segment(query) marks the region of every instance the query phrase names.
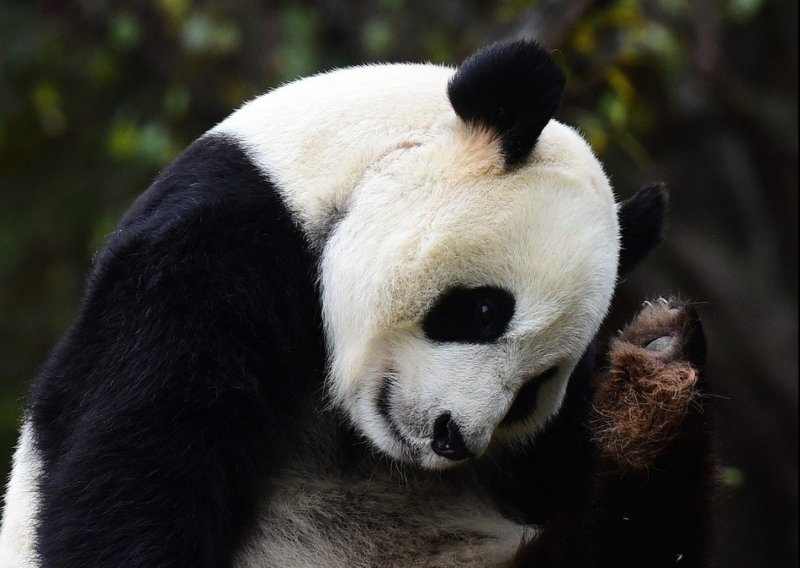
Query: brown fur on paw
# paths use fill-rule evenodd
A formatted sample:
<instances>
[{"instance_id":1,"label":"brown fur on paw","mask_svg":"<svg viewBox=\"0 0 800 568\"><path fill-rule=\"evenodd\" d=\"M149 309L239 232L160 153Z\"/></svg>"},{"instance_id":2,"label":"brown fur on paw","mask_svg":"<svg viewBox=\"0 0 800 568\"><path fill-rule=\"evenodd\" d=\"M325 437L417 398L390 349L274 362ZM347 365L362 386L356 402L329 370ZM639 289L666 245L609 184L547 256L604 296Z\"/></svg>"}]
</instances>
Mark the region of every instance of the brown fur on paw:
<instances>
[{"instance_id":1,"label":"brown fur on paw","mask_svg":"<svg viewBox=\"0 0 800 568\"><path fill-rule=\"evenodd\" d=\"M592 432L602 459L614 469L623 472L646 471L682 434L691 434L691 418L702 413L702 392L698 383L705 354L705 343L701 326L694 309L681 300L660 298L652 302L646 302L639 313L611 343L609 351L610 369L599 379L593 398Z\"/></svg>"}]
</instances>

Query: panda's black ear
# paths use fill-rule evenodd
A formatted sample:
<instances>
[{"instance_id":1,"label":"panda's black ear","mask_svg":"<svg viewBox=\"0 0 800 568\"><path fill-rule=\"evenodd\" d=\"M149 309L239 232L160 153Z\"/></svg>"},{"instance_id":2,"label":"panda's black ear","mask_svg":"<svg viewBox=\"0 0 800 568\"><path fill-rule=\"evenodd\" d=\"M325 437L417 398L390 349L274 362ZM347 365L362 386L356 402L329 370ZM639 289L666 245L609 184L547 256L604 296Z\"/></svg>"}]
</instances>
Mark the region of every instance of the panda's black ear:
<instances>
[{"instance_id":1,"label":"panda's black ear","mask_svg":"<svg viewBox=\"0 0 800 568\"><path fill-rule=\"evenodd\" d=\"M536 43L529 41L511 41L493 44L469 57L460 65L448 86L448 95L451 103L458 116L465 122L480 124L494 130L501 139L504 158L507 166L514 166L524 161L530 154L540 134L557 109L565 84L564 76L545 50Z\"/></svg>"},{"instance_id":2,"label":"panda's black ear","mask_svg":"<svg viewBox=\"0 0 800 568\"><path fill-rule=\"evenodd\" d=\"M668 195L666 188L663 184L653 184L641 188L631 197L618 204L618 215L621 237L621 248L618 273L620 277L628 274L639 262L643 260L662 239L664 230Z\"/></svg>"}]
</instances>

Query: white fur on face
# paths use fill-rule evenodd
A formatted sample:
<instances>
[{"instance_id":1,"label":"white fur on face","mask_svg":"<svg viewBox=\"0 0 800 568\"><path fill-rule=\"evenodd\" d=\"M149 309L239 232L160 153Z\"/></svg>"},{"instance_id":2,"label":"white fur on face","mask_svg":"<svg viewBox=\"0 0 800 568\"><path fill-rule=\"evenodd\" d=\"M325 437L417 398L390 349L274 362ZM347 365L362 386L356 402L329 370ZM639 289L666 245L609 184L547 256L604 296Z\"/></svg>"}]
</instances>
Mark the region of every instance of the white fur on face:
<instances>
[{"instance_id":1,"label":"white fur on face","mask_svg":"<svg viewBox=\"0 0 800 568\"><path fill-rule=\"evenodd\" d=\"M323 307L332 354L331 387L336 400L348 409L356 425L383 450L397 458L410 459L429 467L444 467L452 463L430 450L434 420L447 411L458 424L470 451L478 455L486 449L523 383L555 365L560 370L542 389L535 412L523 423L502 433L505 440L533 435L559 408L569 375L605 315L616 277L618 238L612 195L602 172L581 139L572 130L553 122L545 130L529 166L509 172L498 166L496 154L488 164L470 163L474 156L468 137L482 134L459 130L398 154L367 175L352 196L348 211L326 245L322 263ZM496 342L479 345L435 343L424 337L420 323L439 295L448 288L495 286L512 292L517 304L508 331ZM379 411L380 390L387 381L391 383L388 418ZM590 161L582 170L575 166L577 152Z\"/></svg>"},{"instance_id":2,"label":"white fur on face","mask_svg":"<svg viewBox=\"0 0 800 568\"><path fill-rule=\"evenodd\" d=\"M450 465L429 448L434 420L448 411L460 426L469 450L479 455L493 439L508 441L532 435L560 407L569 374L605 315L615 284L618 252L618 232L613 194L601 167L580 135L553 120L543 131L528 163L507 171L492 133L465 126L450 107L445 88L453 70L427 64L350 68L293 83L250 103L214 129L240 140L258 166L271 177L312 242L322 251L321 274L324 319L331 360L329 383L332 399L347 410L358 429L387 454L432 467ZM496 286L513 293L517 307L506 334L492 344L435 344L423 336L421 321L442 292L452 287ZM560 371L542 387L535 413L513 428L497 428L522 385L553 365ZM382 386L389 383L388 418L377 410Z\"/></svg>"}]
</instances>

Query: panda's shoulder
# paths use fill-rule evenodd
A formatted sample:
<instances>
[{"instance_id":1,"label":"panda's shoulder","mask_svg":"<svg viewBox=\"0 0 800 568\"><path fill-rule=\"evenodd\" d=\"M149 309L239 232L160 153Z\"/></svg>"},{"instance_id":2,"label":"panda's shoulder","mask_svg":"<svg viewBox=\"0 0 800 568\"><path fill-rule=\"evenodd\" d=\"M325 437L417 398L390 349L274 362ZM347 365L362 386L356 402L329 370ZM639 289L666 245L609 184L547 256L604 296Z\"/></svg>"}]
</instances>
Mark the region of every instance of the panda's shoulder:
<instances>
[{"instance_id":1,"label":"panda's shoulder","mask_svg":"<svg viewBox=\"0 0 800 568\"><path fill-rule=\"evenodd\" d=\"M207 134L194 142L163 170L147 190L137 199L117 228L116 234L130 236L138 234L161 236L177 227L185 230L201 222L206 233L216 228L224 229L226 225L247 223L257 212L279 221L291 221L291 214L281 199L269 174L255 164L240 141L222 134Z\"/></svg>"}]
</instances>

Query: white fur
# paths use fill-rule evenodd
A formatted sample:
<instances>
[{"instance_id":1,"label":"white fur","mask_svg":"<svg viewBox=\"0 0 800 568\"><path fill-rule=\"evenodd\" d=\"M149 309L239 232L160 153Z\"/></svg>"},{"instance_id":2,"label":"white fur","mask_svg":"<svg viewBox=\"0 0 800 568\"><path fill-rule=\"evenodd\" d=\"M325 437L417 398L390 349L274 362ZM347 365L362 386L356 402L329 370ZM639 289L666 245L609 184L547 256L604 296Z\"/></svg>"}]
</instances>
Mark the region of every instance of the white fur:
<instances>
[{"instance_id":1,"label":"white fur","mask_svg":"<svg viewBox=\"0 0 800 568\"><path fill-rule=\"evenodd\" d=\"M31 568L37 565L34 552L34 521L38 503L36 484L41 471L40 459L33 444L33 438L29 425L24 423L13 461L13 468L5 497L2 527L0 531L0 568Z\"/></svg>"},{"instance_id":2,"label":"white fur","mask_svg":"<svg viewBox=\"0 0 800 568\"><path fill-rule=\"evenodd\" d=\"M537 410L525 424L496 437L530 436L559 408L570 372L604 317L616 280L618 233L613 193L598 161L576 131L553 121L544 129L528 163L511 171L504 167L499 144L490 132L463 125L448 102L446 88L453 69L431 65L381 65L335 71L290 84L250 102L213 130L239 139L259 166L274 182L314 244L324 247L321 278L325 327L331 351L330 391L335 401L347 409L356 426L386 453L436 468L451 464L431 451L429 442L435 417L447 410L456 419L470 449L477 455L486 449L523 382L552 365L559 365L559 375L543 388ZM508 333L492 345L440 345L425 340L419 324L441 291L454 286L500 286L514 293L517 308ZM390 368L396 376L391 419L406 443L401 443L376 410L377 390Z\"/></svg>"},{"instance_id":3,"label":"white fur","mask_svg":"<svg viewBox=\"0 0 800 568\"><path fill-rule=\"evenodd\" d=\"M503 517L489 502L468 491L458 491L457 487L441 483L428 487L417 483L406 485L380 476L376 479L355 482L337 478L285 478L276 483L266 508L260 514L255 532L236 556L234 567L278 566L285 568L329 567L356 568L384 567L421 568L464 566L505 566L523 541L534 536L536 532Z\"/></svg>"}]
</instances>

